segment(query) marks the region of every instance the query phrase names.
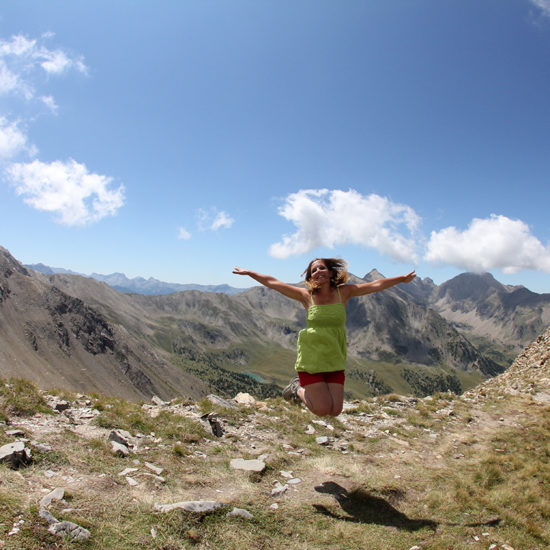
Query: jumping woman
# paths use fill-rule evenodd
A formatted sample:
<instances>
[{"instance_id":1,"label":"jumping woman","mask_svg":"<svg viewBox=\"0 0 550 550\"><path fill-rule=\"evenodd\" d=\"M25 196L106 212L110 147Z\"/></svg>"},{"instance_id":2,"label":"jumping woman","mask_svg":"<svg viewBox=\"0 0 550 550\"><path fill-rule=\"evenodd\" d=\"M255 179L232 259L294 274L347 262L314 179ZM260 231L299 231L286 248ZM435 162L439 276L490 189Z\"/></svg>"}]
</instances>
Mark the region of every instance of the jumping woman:
<instances>
[{"instance_id":1,"label":"jumping woman","mask_svg":"<svg viewBox=\"0 0 550 550\"><path fill-rule=\"evenodd\" d=\"M329 258L312 260L305 271L306 289L282 282L269 275L264 275L248 270L235 267L232 273L240 275L247 275L263 285L301 303L306 309L307 328L300 331L297 346L297 358L295 366L298 377L293 379L283 391L283 397L289 401L304 403L311 412L318 416L337 416L342 412L344 396L345 366L347 354L345 325L346 319L345 306L349 299L384 290L398 284L411 282L416 276L414 271L406 275L392 278L382 278L368 283L346 284L349 277L346 261L340 259Z\"/></svg>"}]
</instances>

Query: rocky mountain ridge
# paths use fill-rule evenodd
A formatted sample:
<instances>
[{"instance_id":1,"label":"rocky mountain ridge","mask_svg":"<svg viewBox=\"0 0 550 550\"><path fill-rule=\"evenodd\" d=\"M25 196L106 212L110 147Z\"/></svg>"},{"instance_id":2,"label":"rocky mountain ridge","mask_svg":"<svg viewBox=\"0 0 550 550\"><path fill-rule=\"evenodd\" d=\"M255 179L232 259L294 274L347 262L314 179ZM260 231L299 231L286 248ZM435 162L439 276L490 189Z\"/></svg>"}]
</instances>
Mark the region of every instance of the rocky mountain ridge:
<instances>
[{"instance_id":1,"label":"rocky mountain ridge","mask_svg":"<svg viewBox=\"0 0 550 550\"><path fill-rule=\"evenodd\" d=\"M520 285L504 285L499 282L489 273L462 273L438 286L429 278L417 278L414 282L401 290L407 293L421 306L434 309L437 313L453 324L460 333L486 344L485 347L492 347L496 344L503 353L495 353L495 358L508 364L522 348L526 345L550 323L550 294L537 294ZM137 277L130 279L120 272L107 275L93 273L89 277L106 283L113 288L121 292L151 295L160 295L189 290L198 290L202 292L219 292L231 295L235 295L250 289L237 288L226 285L210 285L167 283L153 278ZM60 274L83 275L61 268L52 268L42 263L24 266L44 274ZM374 268L361 279L367 282L384 276Z\"/></svg>"},{"instance_id":2,"label":"rocky mountain ridge","mask_svg":"<svg viewBox=\"0 0 550 550\"><path fill-rule=\"evenodd\" d=\"M161 296L127 295L93 279L69 274L40 274L24 267L3 248L0 257L0 295L5 294L0 310L3 320L0 326L0 373L11 376L24 375L42 384L59 385L81 391L115 391L126 397L140 398L155 393L165 399L179 395L198 396L214 390L230 393L248 391L259 396L276 395L277 387L285 384L292 372L297 334L305 324L305 312L297 303L263 287L254 287L235 296L219 293L188 291ZM348 306L349 388L359 396L399 388L405 393L426 393L438 389L461 388L461 380L470 379L469 385L500 372L505 368L482 353L454 327L432 309L425 307L420 299L431 285L423 280L351 301ZM390 383L382 379L388 373L394 378ZM378 276L374 271L365 278Z\"/></svg>"},{"instance_id":3,"label":"rocky mountain ridge","mask_svg":"<svg viewBox=\"0 0 550 550\"><path fill-rule=\"evenodd\" d=\"M59 387L111 393L116 389L116 394L129 399L142 399L154 393L167 398L185 387L186 395L197 397L206 393L207 387L202 381L174 366L122 326L108 320L103 314L80 298L68 294L38 277L19 263L4 249L0 248L0 373L4 376L14 376L28 378L45 387Z\"/></svg>"},{"instance_id":4,"label":"rocky mountain ridge","mask_svg":"<svg viewBox=\"0 0 550 550\"><path fill-rule=\"evenodd\" d=\"M144 294L149 295L161 295L190 290L198 290L204 292L219 292L234 295L247 289L242 288L236 288L226 284L214 285L188 284L173 283L161 281L152 277L147 278L141 277L128 278L124 273L113 273L106 275L104 274L94 273L87 275L62 268L54 268L41 263L24 265L26 267L47 275L56 274L61 274L78 275L92 278L99 281L104 282L119 292Z\"/></svg>"}]
</instances>

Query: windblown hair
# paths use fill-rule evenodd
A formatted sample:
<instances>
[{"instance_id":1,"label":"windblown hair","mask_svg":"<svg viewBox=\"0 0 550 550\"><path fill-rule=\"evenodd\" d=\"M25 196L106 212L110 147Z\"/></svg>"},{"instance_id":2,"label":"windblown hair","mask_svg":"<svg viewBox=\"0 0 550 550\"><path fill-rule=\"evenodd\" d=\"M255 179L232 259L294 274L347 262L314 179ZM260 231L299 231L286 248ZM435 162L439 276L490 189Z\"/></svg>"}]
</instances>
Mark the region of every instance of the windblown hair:
<instances>
[{"instance_id":1,"label":"windblown hair","mask_svg":"<svg viewBox=\"0 0 550 550\"><path fill-rule=\"evenodd\" d=\"M330 284L331 282L331 287L335 288L346 283L349 278L349 275L347 269L347 263L345 260L336 258L314 258L309 264L306 269L301 275L305 275L305 281L306 285L311 291L315 292L316 286L311 280L311 273L313 262L321 260L331 272Z\"/></svg>"}]
</instances>

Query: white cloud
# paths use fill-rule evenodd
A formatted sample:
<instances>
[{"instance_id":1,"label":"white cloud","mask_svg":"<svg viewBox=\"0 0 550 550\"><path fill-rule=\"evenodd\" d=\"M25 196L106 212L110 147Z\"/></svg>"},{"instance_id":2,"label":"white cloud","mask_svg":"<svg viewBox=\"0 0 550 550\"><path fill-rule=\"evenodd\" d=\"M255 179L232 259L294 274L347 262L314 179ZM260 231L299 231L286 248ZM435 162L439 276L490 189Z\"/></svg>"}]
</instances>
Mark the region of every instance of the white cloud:
<instances>
[{"instance_id":1,"label":"white cloud","mask_svg":"<svg viewBox=\"0 0 550 550\"><path fill-rule=\"evenodd\" d=\"M52 113L53 114L57 114L58 110L58 106L52 96L43 96L40 98L43 103Z\"/></svg>"},{"instance_id":2,"label":"white cloud","mask_svg":"<svg viewBox=\"0 0 550 550\"><path fill-rule=\"evenodd\" d=\"M223 227L227 229L231 227L235 220L228 214L224 211L219 211L214 207L208 211L204 209L199 209L197 212L198 226L200 231L210 230L215 231Z\"/></svg>"},{"instance_id":3,"label":"white cloud","mask_svg":"<svg viewBox=\"0 0 550 550\"><path fill-rule=\"evenodd\" d=\"M463 269L476 272L488 271L492 269L500 269L506 273L513 273L519 270L540 270L550 273L550 247L545 247L536 237L532 235L528 226L522 220L513 220L501 215L493 215L489 218L483 219L474 219L465 231L460 231L453 227L449 227L437 232L432 232L427 246L425 258L428 262L450 264Z\"/></svg>"},{"instance_id":4,"label":"white cloud","mask_svg":"<svg viewBox=\"0 0 550 550\"><path fill-rule=\"evenodd\" d=\"M4 117L0 117L0 158L8 159L13 157L20 152L27 148L27 136L18 128L17 123L11 123Z\"/></svg>"},{"instance_id":5,"label":"white cloud","mask_svg":"<svg viewBox=\"0 0 550 550\"><path fill-rule=\"evenodd\" d=\"M543 15L548 16L550 17L550 0L531 0L531 3L535 5L537 7L542 11Z\"/></svg>"},{"instance_id":6,"label":"white cloud","mask_svg":"<svg viewBox=\"0 0 550 550\"><path fill-rule=\"evenodd\" d=\"M20 82L17 75L10 70L4 60L0 57L0 94L6 94L19 89L21 92L24 87ZM24 92L23 95L27 96L29 92Z\"/></svg>"},{"instance_id":7,"label":"white cloud","mask_svg":"<svg viewBox=\"0 0 550 550\"><path fill-rule=\"evenodd\" d=\"M220 211L216 216L213 222L212 221L211 229L215 231L221 228L230 228L233 224L235 220L229 216L225 211Z\"/></svg>"},{"instance_id":8,"label":"white cloud","mask_svg":"<svg viewBox=\"0 0 550 550\"><path fill-rule=\"evenodd\" d=\"M39 39L29 39L21 35L12 36L10 40L0 40L0 93L10 93L14 92L22 95L25 99L30 100L35 96L34 82L36 73L41 70L45 71L48 75L59 75L73 69L86 75L88 70L81 57L72 56L60 49L53 50L40 43L53 37L53 33L46 33Z\"/></svg>"},{"instance_id":9,"label":"white cloud","mask_svg":"<svg viewBox=\"0 0 550 550\"><path fill-rule=\"evenodd\" d=\"M413 238L420 223L420 219L411 207L395 203L389 199L375 194L363 195L354 190L322 190L301 190L286 197L284 205L279 209L279 214L294 224L298 228L294 234L284 236L282 242L273 244L270 248L270 254L277 258L286 258L292 255L306 253L320 246L332 248L339 245L358 244L378 251L402 262L414 262L416 258L416 245Z\"/></svg>"},{"instance_id":10,"label":"white cloud","mask_svg":"<svg viewBox=\"0 0 550 550\"><path fill-rule=\"evenodd\" d=\"M110 189L112 178L105 176L88 172L86 166L73 160L65 162L58 161L46 164L36 160L31 163L19 163L10 165L6 171L16 189L17 194L23 196L26 203L36 209L56 213L58 223L69 226L79 226L98 221L106 216L114 215L124 202L124 188L121 184L117 189Z\"/></svg>"},{"instance_id":11,"label":"white cloud","mask_svg":"<svg viewBox=\"0 0 550 550\"><path fill-rule=\"evenodd\" d=\"M178 240L187 240L191 239L191 235L185 228L181 227L179 229L178 236Z\"/></svg>"}]
</instances>

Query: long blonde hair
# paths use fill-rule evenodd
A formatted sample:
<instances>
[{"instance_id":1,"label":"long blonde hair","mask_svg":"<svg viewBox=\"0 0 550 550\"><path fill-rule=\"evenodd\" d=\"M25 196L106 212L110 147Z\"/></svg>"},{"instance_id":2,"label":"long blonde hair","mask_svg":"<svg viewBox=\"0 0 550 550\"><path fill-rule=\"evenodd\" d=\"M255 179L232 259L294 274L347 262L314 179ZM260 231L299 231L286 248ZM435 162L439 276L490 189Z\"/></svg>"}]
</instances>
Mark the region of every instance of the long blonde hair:
<instances>
[{"instance_id":1,"label":"long blonde hair","mask_svg":"<svg viewBox=\"0 0 550 550\"><path fill-rule=\"evenodd\" d=\"M311 272L313 263L317 261L322 261L331 273L330 281L331 287L335 288L346 283L349 278L349 275L347 269L347 263L345 260L337 258L314 258L308 265L306 269L301 275L305 275L305 280L306 286L314 293L317 287L311 280Z\"/></svg>"}]
</instances>

